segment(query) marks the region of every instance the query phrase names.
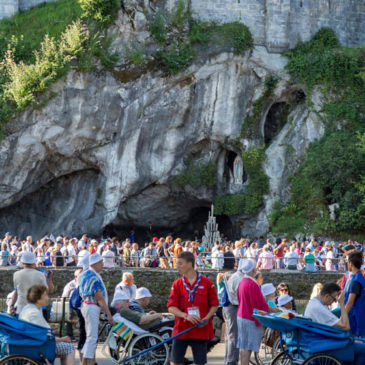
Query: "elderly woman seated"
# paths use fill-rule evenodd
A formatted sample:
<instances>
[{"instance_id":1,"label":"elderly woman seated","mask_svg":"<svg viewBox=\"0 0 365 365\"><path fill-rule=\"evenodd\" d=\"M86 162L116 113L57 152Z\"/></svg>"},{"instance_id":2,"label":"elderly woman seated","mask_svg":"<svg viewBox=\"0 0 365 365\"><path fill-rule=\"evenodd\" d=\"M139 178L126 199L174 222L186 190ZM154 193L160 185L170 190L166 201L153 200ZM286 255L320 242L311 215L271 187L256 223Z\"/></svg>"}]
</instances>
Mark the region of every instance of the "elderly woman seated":
<instances>
[{"instance_id":1,"label":"elderly woman seated","mask_svg":"<svg viewBox=\"0 0 365 365\"><path fill-rule=\"evenodd\" d=\"M160 323L163 317L162 314L157 313L149 314L138 312L129 308L130 303L128 296L125 292L121 291L115 295L111 304L111 314L119 313L124 318L136 324L140 327L145 330L149 330L149 329L154 327Z\"/></svg>"},{"instance_id":2,"label":"elderly woman seated","mask_svg":"<svg viewBox=\"0 0 365 365\"><path fill-rule=\"evenodd\" d=\"M27 298L28 304L22 310L19 315L19 319L38 325L43 327L50 328L49 324L45 320L42 313L42 307L47 306L49 301L49 299L46 286L40 285L34 285L28 290L27 294ZM60 357L62 365L75 365L75 356L74 347L72 343L70 338L66 336L67 337L56 337L56 357Z\"/></svg>"}]
</instances>

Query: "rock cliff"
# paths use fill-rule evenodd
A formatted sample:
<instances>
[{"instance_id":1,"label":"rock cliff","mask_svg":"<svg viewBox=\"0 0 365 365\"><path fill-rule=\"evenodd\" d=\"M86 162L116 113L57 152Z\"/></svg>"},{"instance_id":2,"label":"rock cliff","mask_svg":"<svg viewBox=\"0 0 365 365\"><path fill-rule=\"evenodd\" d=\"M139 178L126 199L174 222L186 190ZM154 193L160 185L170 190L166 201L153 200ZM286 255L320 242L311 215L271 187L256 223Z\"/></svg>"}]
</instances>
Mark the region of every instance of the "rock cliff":
<instances>
[{"instance_id":1,"label":"rock cliff","mask_svg":"<svg viewBox=\"0 0 365 365\"><path fill-rule=\"evenodd\" d=\"M265 47L258 47L241 57L227 51L202 57L184 72L172 77L155 70L147 70L136 76L133 71L101 70L90 72L73 71L53 85L48 95L48 102L27 110L8 125L6 138L0 143L0 225L2 231L11 230L21 235L30 233L38 237L46 232L76 234L87 232L98 235L106 227L150 227L178 231L201 229L200 212L209 207L215 194L226 194L232 191L232 159L251 145L267 144L265 170L270 180L270 193L264 198L264 205L257 215L233 217L230 222L239 222L241 232L255 234L266 233L269 227L267 217L275 200L288 197L288 178L295 170L309 143L323 134L323 127L315 110L320 104L320 97L315 93L313 97L314 108L308 109L303 91L299 87L290 83L284 71L286 60L282 55L268 53ZM213 162L217 164L217 188L174 185L174 177L182 172L188 161L198 164ZM270 74L279 77L280 81L264 101L259 118L258 134L250 139L241 135L241 127L252 107L265 91L265 80ZM131 14L121 13L114 31L118 36L115 46L124 51L123 34L131 30L131 24L141 24L139 36L147 31L142 11ZM282 105L286 105L286 123L280 130L279 121L284 116ZM249 178L234 190L244 193ZM127 41L137 41L132 35L128 35Z\"/></svg>"}]
</instances>

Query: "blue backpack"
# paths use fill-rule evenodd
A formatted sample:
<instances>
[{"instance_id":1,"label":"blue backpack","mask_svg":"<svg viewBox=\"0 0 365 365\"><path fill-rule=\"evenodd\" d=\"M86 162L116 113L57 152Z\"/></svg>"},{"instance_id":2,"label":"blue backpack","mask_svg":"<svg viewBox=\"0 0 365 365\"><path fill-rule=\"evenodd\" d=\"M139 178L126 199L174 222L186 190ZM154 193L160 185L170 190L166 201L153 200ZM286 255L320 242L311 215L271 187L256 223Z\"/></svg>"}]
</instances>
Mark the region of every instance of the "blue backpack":
<instances>
[{"instance_id":1,"label":"blue backpack","mask_svg":"<svg viewBox=\"0 0 365 365\"><path fill-rule=\"evenodd\" d=\"M71 296L69 301L69 305L70 309L77 310L81 309L82 299L79 292L79 288L77 287L73 292Z\"/></svg>"}]
</instances>

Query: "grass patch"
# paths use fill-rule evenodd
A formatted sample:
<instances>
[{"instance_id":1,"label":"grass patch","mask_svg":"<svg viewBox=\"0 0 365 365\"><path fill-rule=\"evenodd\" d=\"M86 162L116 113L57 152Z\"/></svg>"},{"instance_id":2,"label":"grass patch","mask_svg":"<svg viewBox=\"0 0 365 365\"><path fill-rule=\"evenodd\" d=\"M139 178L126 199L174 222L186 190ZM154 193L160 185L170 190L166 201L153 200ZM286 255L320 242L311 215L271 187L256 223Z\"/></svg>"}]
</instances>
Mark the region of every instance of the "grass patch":
<instances>
[{"instance_id":1,"label":"grass patch","mask_svg":"<svg viewBox=\"0 0 365 365\"><path fill-rule=\"evenodd\" d=\"M45 35L48 34L49 38L53 38L57 39L65 30L66 26L70 24L81 16L82 11L77 0L57 0L59 1L40 5L27 11L20 12L10 18L0 20L0 57L3 58L9 46L13 52L16 62L22 61L27 64L33 63L36 60L33 51L39 49Z\"/></svg>"},{"instance_id":2,"label":"grass patch","mask_svg":"<svg viewBox=\"0 0 365 365\"><path fill-rule=\"evenodd\" d=\"M105 67L111 67L116 60L117 56L111 56L109 50L112 40L105 36L105 29L94 21L88 25L83 23L79 18L86 18L77 0L59 0L55 2L40 5L27 11L18 13L13 18L0 20L0 49L2 61L0 65L0 134L2 135L4 126L17 112L21 111L29 104L35 101L38 94L44 92L51 83L66 73L70 66L70 60L76 60L75 67L81 70L88 70L93 68L95 63L94 59L96 56ZM35 107L44 106L44 102Z\"/></svg>"}]
</instances>

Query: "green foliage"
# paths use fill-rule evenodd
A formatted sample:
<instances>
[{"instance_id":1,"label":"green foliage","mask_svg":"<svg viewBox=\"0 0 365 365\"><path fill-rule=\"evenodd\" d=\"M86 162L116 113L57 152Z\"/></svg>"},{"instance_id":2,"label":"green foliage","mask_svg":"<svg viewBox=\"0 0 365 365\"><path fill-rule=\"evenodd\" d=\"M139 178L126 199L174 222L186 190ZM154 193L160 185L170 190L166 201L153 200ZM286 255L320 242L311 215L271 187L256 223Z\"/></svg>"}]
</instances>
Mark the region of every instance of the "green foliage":
<instances>
[{"instance_id":1,"label":"green foliage","mask_svg":"<svg viewBox=\"0 0 365 365\"><path fill-rule=\"evenodd\" d=\"M253 103L252 107L252 111L246 115L244 122L241 127L241 137L251 138L255 138L258 134L259 131L258 131L261 115L263 111L263 107L265 104L267 97L265 93L263 96L262 96Z\"/></svg>"},{"instance_id":2,"label":"green foliage","mask_svg":"<svg viewBox=\"0 0 365 365\"><path fill-rule=\"evenodd\" d=\"M33 51L39 49L41 43L43 42L45 34L48 34L49 38L57 39L65 30L66 26L70 24L81 16L82 12L77 0L58 0L58 1L46 4L42 4L28 11L18 13L10 18L0 20L0 60L4 57L7 50L11 49L15 62L23 61L26 65L35 62L35 56Z\"/></svg>"},{"instance_id":3,"label":"green foliage","mask_svg":"<svg viewBox=\"0 0 365 365\"><path fill-rule=\"evenodd\" d=\"M173 182L174 185L184 186L189 185L194 188L198 188L203 186L209 188L213 188L216 186L217 178L217 164L213 162L209 162L201 165L197 165L190 161L188 161L185 168L183 172L176 176Z\"/></svg>"},{"instance_id":4,"label":"green foliage","mask_svg":"<svg viewBox=\"0 0 365 365\"><path fill-rule=\"evenodd\" d=\"M156 52L154 55L155 60L159 62L160 66L166 69L171 74L176 74L190 66L193 61L195 56L195 52L191 45L187 43L181 42L175 42L169 46L164 48L160 51Z\"/></svg>"},{"instance_id":5,"label":"green foliage","mask_svg":"<svg viewBox=\"0 0 365 365\"><path fill-rule=\"evenodd\" d=\"M246 201L245 194L233 194L229 195L223 196L218 196L214 197L214 206L216 215L234 215L241 214L245 213L245 209Z\"/></svg>"},{"instance_id":6,"label":"green foliage","mask_svg":"<svg viewBox=\"0 0 365 365\"><path fill-rule=\"evenodd\" d=\"M174 27L179 28L183 27L185 25L186 21L190 16L189 12L189 8L185 6L185 1L183 0L178 0L176 7L171 16L171 23Z\"/></svg>"},{"instance_id":7,"label":"green foliage","mask_svg":"<svg viewBox=\"0 0 365 365\"><path fill-rule=\"evenodd\" d=\"M225 215L246 214L255 214L263 203L263 196L269 192L269 180L263 169L263 164L265 160L265 145L258 147L259 148L254 147L244 152L242 156L244 163L244 167L249 177L249 182L245 194L233 194L225 196L217 196L214 198L215 210L216 214L220 215L225 214Z\"/></svg>"},{"instance_id":8,"label":"green foliage","mask_svg":"<svg viewBox=\"0 0 365 365\"><path fill-rule=\"evenodd\" d=\"M127 55L128 61L136 65L139 65L143 63L145 59L145 51L143 48L139 47L137 48L128 50Z\"/></svg>"},{"instance_id":9,"label":"green foliage","mask_svg":"<svg viewBox=\"0 0 365 365\"><path fill-rule=\"evenodd\" d=\"M214 39L217 39L219 43L223 46L227 46L233 49L235 54L244 54L248 50L253 48L253 39L251 34L247 26L241 23L237 22L233 22L231 23L227 23L220 25L215 25L211 32L214 34Z\"/></svg>"},{"instance_id":10,"label":"green foliage","mask_svg":"<svg viewBox=\"0 0 365 365\"><path fill-rule=\"evenodd\" d=\"M263 196L269 192L269 180L263 169L263 164L266 158L265 151L265 144L260 147L256 148L252 148L244 152L242 156L245 170L249 177L249 184L245 193L246 199L245 209L247 213L252 214L257 212L259 207L263 205Z\"/></svg>"},{"instance_id":11,"label":"green foliage","mask_svg":"<svg viewBox=\"0 0 365 365\"><path fill-rule=\"evenodd\" d=\"M291 199L288 205L277 210L272 217L271 223L274 231L290 233L301 232L327 233L350 232L362 230L365 226L365 205L361 204L361 195L357 188L357 184L361 182L360 173L365 167L365 155L358 153L356 135L346 131L339 131L330 134L318 141L313 142L308 149L305 161L296 175L291 178ZM338 203L341 207L337 212L337 218L334 222L329 220L328 205Z\"/></svg>"},{"instance_id":12,"label":"green foliage","mask_svg":"<svg viewBox=\"0 0 365 365\"><path fill-rule=\"evenodd\" d=\"M21 12L9 19L0 20L0 49L2 61L0 65L0 134L3 127L16 113L35 100L37 94L45 91L48 85L64 74L70 66L70 61L75 60L80 70L92 69L95 62L94 58L97 57L105 67L112 67L118 55L111 55L109 50L112 39L99 32L96 26L92 26L90 31L79 19L82 13L81 8L77 0L59 0L55 2L40 5L25 12ZM44 105L46 98L38 106Z\"/></svg>"},{"instance_id":13,"label":"green foliage","mask_svg":"<svg viewBox=\"0 0 365 365\"><path fill-rule=\"evenodd\" d=\"M265 78L264 85L265 89L263 95L254 102L252 106L251 112L247 114L243 123L241 127L241 137L248 138L257 138L259 134L259 130L260 122L263 111L265 104L272 94L279 80L277 76L270 74ZM289 110L283 114L284 119L282 122L283 126L286 122L286 117Z\"/></svg>"},{"instance_id":14,"label":"green foliage","mask_svg":"<svg viewBox=\"0 0 365 365\"><path fill-rule=\"evenodd\" d=\"M150 29L151 33L154 37L158 43L163 44L166 42L167 38L167 30L168 28L166 16L161 12L159 12L153 19L150 25Z\"/></svg>"},{"instance_id":15,"label":"green foliage","mask_svg":"<svg viewBox=\"0 0 365 365\"><path fill-rule=\"evenodd\" d=\"M322 110L326 128L324 137L311 144L297 174L291 178L291 198L286 206L277 205L271 217L272 228L274 232L329 234L341 236L365 231L365 203L362 199L365 193L365 181L361 177L361 172L365 167L365 154L359 152L365 142L357 137L365 132L364 116L365 112L365 81L362 77L365 67L365 51L364 47L352 48L341 47L333 31L329 29L321 29L310 42L298 44L297 48L286 53L289 60L287 68L294 81L304 84L310 94L314 87L320 85L324 97ZM336 212L336 218L333 222L329 216L328 204L339 203L339 208Z\"/></svg>"},{"instance_id":16,"label":"green foliage","mask_svg":"<svg viewBox=\"0 0 365 365\"><path fill-rule=\"evenodd\" d=\"M244 24L237 22L218 25L212 22L201 22L192 19L191 13L189 8L184 0L179 0L175 10L170 14L160 12L155 15L150 24L150 30L155 39L162 47L152 55L157 64L170 74L175 74L189 67L194 60L197 52L193 47L196 44L206 44L210 42L215 45L232 48L235 54L242 54L253 47L253 40L250 31Z\"/></svg>"},{"instance_id":17,"label":"green foliage","mask_svg":"<svg viewBox=\"0 0 365 365\"><path fill-rule=\"evenodd\" d=\"M279 83L279 79L276 75L270 74L265 78L264 84L266 91L271 94L274 90L276 88L278 81Z\"/></svg>"},{"instance_id":18,"label":"green foliage","mask_svg":"<svg viewBox=\"0 0 365 365\"><path fill-rule=\"evenodd\" d=\"M22 109L30 102L35 101L35 93L44 91L47 85L65 72L66 66L71 59L79 55L82 51L83 45L88 38L88 31L83 26L79 20L68 27L61 37L59 43L46 35L44 40L41 44L40 51L35 51L35 64L26 65L22 62L16 64L12 52L9 50L4 60L3 70L8 80L4 86L4 97L9 100L15 102L18 108Z\"/></svg>"},{"instance_id":19,"label":"green foliage","mask_svg":"<svg viewBox=\"0 0 365 365\"><path fill-rule=\"evenodd\" d=\"M116 17L121 4L119 0L78 0L83 11L83 15L104 26L110 25L114 21Z\"/></svg>"}]
</instances>

